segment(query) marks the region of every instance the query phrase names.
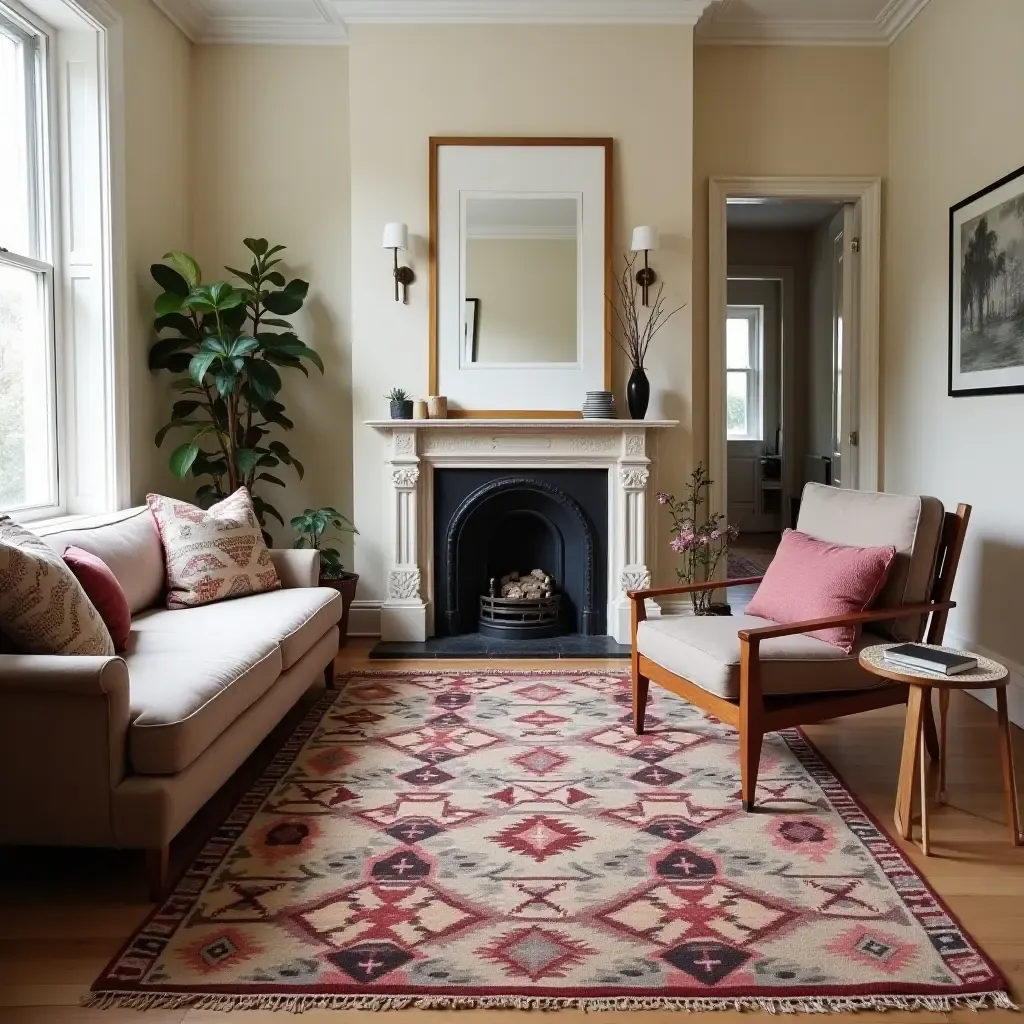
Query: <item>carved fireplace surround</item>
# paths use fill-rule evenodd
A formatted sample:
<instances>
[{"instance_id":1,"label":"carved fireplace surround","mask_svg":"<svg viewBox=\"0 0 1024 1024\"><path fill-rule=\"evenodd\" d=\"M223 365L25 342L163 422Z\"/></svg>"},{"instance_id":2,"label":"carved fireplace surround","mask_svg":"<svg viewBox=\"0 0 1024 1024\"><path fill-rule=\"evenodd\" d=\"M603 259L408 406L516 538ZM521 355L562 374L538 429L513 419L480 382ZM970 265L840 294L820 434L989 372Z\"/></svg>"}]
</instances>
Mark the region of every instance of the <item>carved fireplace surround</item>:
<instances>
[{"instance_id":1,"label":"carved fireplace surround","mask_svg":"<svg viewBox=\"0 0 1024 1024\"><path fill-rule=\"evenodd\" d=\"M433 582L433 471L437 468L481 468L507 470L512 474L525 469L604 469L608 471L607 630L619 643L629 643L629 604L625 591L649 586L651 577L647 562L648 493L657 430L678 426L676 421L588 420L577 419L369 420L367 425L389 436L387 485L389 489L392 547L385 599L381 611L382 640L423 641L434 633Z\"/></svg>"}]
</instances>

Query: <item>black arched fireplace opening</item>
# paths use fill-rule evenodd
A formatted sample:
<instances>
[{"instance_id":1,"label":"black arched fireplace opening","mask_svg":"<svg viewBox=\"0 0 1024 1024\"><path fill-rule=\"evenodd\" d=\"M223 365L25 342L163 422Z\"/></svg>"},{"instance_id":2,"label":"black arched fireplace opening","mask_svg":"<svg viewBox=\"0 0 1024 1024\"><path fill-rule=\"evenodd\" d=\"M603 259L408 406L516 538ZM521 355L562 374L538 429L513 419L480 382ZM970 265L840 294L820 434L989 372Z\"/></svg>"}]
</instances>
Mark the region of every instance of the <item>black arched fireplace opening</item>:
<instances>
[{"instance_id":1,"label":"black arched fireplace opening","mask_svg":"<svg viewBox=\"0 0 1024 1024\"><path fill-rule=\"evenodd\" d=\"M492 593L499 598L503 579L537 569L549 576L557 602L557 621L541 630L527 628L518 633L524 637L574 634L597 636L606 634L608 487L606 470L470 470L439 468L434 474L435 633L439 636L454 636L481 631L481 597ZM491 635L501 635L487 621L483 628ZM504 633L514 639L518 632L513 628ZM528 613L524 620L528 628L532 619Z\"/></svg>"}]
</instances>

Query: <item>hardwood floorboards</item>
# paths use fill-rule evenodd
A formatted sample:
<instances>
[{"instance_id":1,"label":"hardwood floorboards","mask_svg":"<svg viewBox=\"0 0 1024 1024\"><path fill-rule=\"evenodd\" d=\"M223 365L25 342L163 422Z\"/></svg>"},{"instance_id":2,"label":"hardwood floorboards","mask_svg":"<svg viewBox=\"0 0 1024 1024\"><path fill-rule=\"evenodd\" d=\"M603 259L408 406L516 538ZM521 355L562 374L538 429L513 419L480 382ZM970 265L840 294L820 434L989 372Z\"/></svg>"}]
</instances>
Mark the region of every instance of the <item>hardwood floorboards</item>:
<instances>
[{"instance_id":1,"label":"hardwood floorboards","mask_svg":"<svg viewBox=\"0 0 1024 1024\"><path fill-rule=\"evenodd\" d=\"M216 1024L229 1014L192 1010L134 1012L87 1010L77 1005L83 993L149 910L141 854L126 851L0 848L0 1023L5 1024L106 1024L129 1019L151 1024ZM933 857L923 858L916 846L896 840L1007 977L1019 998L1024 998L1024 848L1011 849L1005 833L995 713L972 698L955 693L950 708L948 787L950 806L933 808L931 819ZM812 727L807 732L843 778L891 833L903 725L903 708L891 708ZM224 789L216 795L173 845L172 871L180 870L320 691L315 688ZM368 663L369 641L355 641L338 656L338 675L357 670L471 670L477 662ZM354 1024L439 1024L455 1019L452 1012L411 1010L386 1013L347 1011L343 1018ZM979 1020L970 1010L950 1014L926 1013L831 1015L830 1020L862 1023L903 1019L916 1022ZM482 664L522 669L599 668L624 672L622 661L547 661ZM499 1024L523 1016L523 1011L459 1011L459 1024ZM608 1020L661 1024L680 1019L675 1012L641 1011L608 1015ZM234 1015L251 1024L290 1019L281 1013L239 1012ZM338 1012L308 1012L299 1019L306 1024L338 1019ZM574 1010L554 1013L560 1024L582 1024L586 1015ZM724 1012L714 1015L715 1024L741 1019L740 1013ZM1007 1012L990 1011L981 1020L1017 1020ZM1024 744L1016 729L1017 765L1024 764ZM763 1015L743 1013L744 1022ZM590 1024L605 1018L588 1014Z\"/></svg>"}]
</instances>

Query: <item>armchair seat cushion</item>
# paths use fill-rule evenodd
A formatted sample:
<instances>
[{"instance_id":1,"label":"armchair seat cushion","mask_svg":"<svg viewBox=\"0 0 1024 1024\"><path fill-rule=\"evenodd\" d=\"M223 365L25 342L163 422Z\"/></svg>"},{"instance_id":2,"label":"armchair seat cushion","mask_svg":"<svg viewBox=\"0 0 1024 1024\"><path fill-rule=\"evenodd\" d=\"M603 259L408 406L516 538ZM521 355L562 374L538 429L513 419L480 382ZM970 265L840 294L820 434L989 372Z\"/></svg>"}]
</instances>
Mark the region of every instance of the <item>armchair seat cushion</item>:
<instances>
[{"instance_id":1,"label":"armchair seat cushion","mask_svg":"<svg viewBox=\"0 0 1024 1024\"><path fill-rule=\"evenodd\" d=\"M151 611L135 617L132 624L133 631L171 633L179 636L183 644L201 646L207 637L229 636L275 642L280 645L283 669L290 668L341 619L342 603L340 595L331 588L307 587L291 589L279 589L260 594L183 609Z\"/></svg>"},{"instance_id":2,"label":"armchair seat cushion","mask_svg":"<svg viewBox=\"0 0 1024 1024\"><path fill-rule=\"evenodd\" d=\"M771 620L749 615L709 616L675 615L649 619L640 623L637 632L637 648L640 653L662 667L715 695L730 700L738 700L740 693L740 650L739 631L775 625ZM793 635L763 641L760 645L762 691L767 695L779 695L863 689L887 683L859 668L857 656L861 648L880 641L878 637L864 632L857 641L851 655L831 644L807 635Z\"/></svg>"}]
</instances>

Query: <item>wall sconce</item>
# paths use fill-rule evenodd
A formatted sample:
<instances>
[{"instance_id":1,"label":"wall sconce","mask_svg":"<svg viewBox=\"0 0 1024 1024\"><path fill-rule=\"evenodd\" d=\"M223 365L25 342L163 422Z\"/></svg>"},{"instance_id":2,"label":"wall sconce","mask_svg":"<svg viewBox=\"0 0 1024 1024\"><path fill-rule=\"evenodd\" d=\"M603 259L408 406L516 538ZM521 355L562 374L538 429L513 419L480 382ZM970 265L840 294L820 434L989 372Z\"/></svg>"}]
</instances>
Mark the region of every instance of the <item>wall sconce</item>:
<instances>
[{"instance_id":1,"label":"wall sconce","mask_svg":"<svg viewBox=\"0 0 1024 1024\"><path fill-rule=\"evenodd\" d=\"M412 269L407 266L400 267L398 261L398 250L408 250L408 226L403 223L387 223L384 228L383 241L383 248L394 250L394 256L395 302L399 301L399 285L402 289L402 302L408 303L407 291L408 285L415 281L415 275Z\"/></svg>"},{"instance_id":2,"label":"wall sconce","mask_svg":"<svg viewBox=\"0 0 1024 1024\"><path fill-rule=\"evenodd\" d=\"M642 289L642 305L648 307L648 294L650 286L656 282L657 276L654 270L649 267L648 256L649 251L658 248L659 240L657 227L649 226L634 227L632 238L631 251L644 253L644 268L636 272L636 280Z\"/></svg>"}]
</instances>

